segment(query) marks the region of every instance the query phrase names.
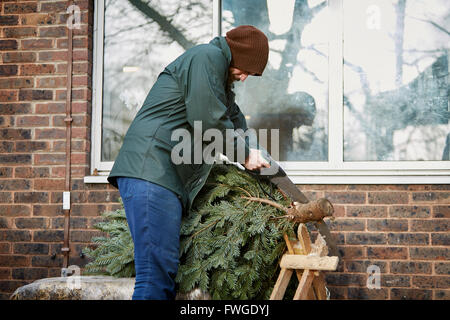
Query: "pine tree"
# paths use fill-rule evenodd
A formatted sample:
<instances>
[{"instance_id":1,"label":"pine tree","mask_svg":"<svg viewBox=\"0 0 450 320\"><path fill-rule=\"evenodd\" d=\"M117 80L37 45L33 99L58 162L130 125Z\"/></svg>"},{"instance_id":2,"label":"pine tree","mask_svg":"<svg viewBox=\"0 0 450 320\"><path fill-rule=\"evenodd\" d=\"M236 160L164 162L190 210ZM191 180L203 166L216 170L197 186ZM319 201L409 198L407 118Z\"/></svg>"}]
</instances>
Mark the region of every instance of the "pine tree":
<instances>
[{"instance_id":1,"label":"pine tree","mask_svg":"<svg viewBox=\"0 0 450 320\"><path fill-rule=\"evenodd\" d=\"M284 218L285 212L267 203L289 205L289 201L274 187L270 183L257 179L232 165L215 165L212 170L205 185L197 197L192 208L182 220L180 235L180 264L176 280L179 292L188 292L196 287L210 293L213 299L268 299L276 279L279 260L285 249L283 233L294 235L294 222ZM123 210L119 210L112 214L105 214L107 221L95 226L100 230L109 233L109 237L101 237L94 239L100 246L94 250L86 251L87 255L95 259L87 265L87 269L94 272L102 271L114 276L134 276L134 267L132 253L133 245L126 222ZM266 200L264 204L261 199Z\"/></svg>"}]
</instances>

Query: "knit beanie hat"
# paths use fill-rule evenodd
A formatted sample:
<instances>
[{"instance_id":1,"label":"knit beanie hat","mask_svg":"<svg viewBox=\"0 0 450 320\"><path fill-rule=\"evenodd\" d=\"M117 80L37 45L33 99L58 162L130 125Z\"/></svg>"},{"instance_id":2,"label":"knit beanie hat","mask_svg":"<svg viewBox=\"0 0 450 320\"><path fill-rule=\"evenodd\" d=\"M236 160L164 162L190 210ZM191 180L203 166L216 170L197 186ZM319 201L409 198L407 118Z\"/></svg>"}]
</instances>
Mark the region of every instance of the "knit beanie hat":
<instances>
[{"instance_id":1,"label":"knit beanie hat","mask_svg":"<svg viewBox=\"0 0 450 320\"><path fill-rule=\"evenodd\" d=\"M226 37L225 38L230 48L232 54L231 67L235 67L244 71L261 76L267 63L269 51L268 40L264 33L255 27L248 25L243 25L233 29L226 33Z\"/></svg>"}]
</instances>

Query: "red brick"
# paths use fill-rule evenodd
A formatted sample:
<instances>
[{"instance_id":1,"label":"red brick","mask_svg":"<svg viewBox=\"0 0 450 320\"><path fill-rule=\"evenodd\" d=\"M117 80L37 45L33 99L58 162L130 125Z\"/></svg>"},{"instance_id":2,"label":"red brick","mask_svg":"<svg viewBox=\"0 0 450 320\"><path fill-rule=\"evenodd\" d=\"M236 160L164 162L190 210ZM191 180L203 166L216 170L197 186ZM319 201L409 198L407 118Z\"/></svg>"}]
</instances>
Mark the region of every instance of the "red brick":
<instances>
[{"instance_id":1,"label":"red brick","mask_svg":"<svg viewBox=\"0 0 450 320\"><path fill-rule=\"evenodd\" d=\"M5 280L6 278L6 280L11 279L11 269L7 268L0 268L0 278L1 280ZM0 251L1 253L1 248Z\"/></svg>"},{"instance_id":2,"label":"red brick","mask_svg":"<svg viewBox=\"0 0 450 320\"><path fill-rule=\"evenodd\" d=\"M11 228L11 220L7 218L4 217L0 217L0 229L7 229Z\"/></svg>"},{"instance_id":3,"label":"red brick","mask_svg":"<svg viewBox=\"0 0 450 320\"><path fill-rule=\"evenodd\" d=\"M31 164L31 154L8 154L4 155L0 154L0 163L5 164L11 165L12 166L16 165Z\"/></svg>"},{"instance_id":4,"label":"red brick","mask_svg":"<svg viewBox=\"0 0 450 320\"><path fill-rule=\"evenodd\" d=\"M72 119L73 119L72 123L72 127L83 127L85 130L90 124L90 116L85 114L81 115L72 115ZM52 123L54 127L65 127L67 123L63 120L67 117L64 115L57 115L52 117L53 119Z\"/></svg>"},{"instance_id":5,"label":"red brick","mask_svg":"<svg viewBox=\"0 0 450 320\"><path fill-rule=\"evenodd\" d=\"M16 122L17 126L28 127L33 127L48 126L49 124L49 118L44 116L20 116L16 117Z\"/></svg>"},{"instance_id":6,"label":"red brick","mask_svg":"<svg viewBox=\"0 0 450 320\"><path fill-rule=\"evenodd\" d=\"M0 203L12 203L12 193L10 192L0 192Z\"/></svg>"},{"instance_id":7,"label":"red brick","mask_svg":"<svg viewBox=\"0 0 450 320\"><path fill-rule=\"evenodd\" d=\"M0 292L9 292L3 298L4 300L8 299L11 293L17 289L17 288L25 285L29 283L27 281L11 280L6 280L4 281L0 281Z\"/></svg>"},{"instance_id":8,"label":"red brick","mask_svg":"<svg viewBox=\"0 0 450 320\"><path fill-rule=\"evenodd\" d=\"M5 140L24 140L31 139L31 130L27 129L0 129L0 139Z\"/></svg>"},{"instance_id":9,"label":"red brick","mask_svg":"<svg viewBox=\"0 0 450 320\"><path fill-rule=\"evenodd\" d=\"M367 230L370 231L408 231L408 221L403 219L404 220L396 219L368 219L367 224Z\"/></svg>"},{"instance_id":10,"label":"red brick","mask_svg":"<svg viewBox=\"0 0 450 320\"><path fill-rule=\"evenodd\" d=\"M33 256L31 260L31 265L34 267L58 267L60 268L63 262L63 258L61 255L56 257L55 259L52 259L51 256L45 255L47 256L40 255L38 256Z\"/></svg>"},{"instance_id":11,"label":"red brick","mask_svg":"<svg viewBox=\"0 0 450 320\"><path fill-rule=\"evenodd\" d=\"M67 37L67 30L68 30L66 26L59 26L55 27L40 27L39 30L39 37L42 38L56 38Z\"/></svg>"},{"instance_id":12,"label":"red brick","mask_svg":"<svg viewBox=\"0 0 450 320\"><path fill-rule=\"evenodd\" d=\"M54 128L50 128L48 129L36 129L35 132L35 138L38 139L64 139L66 136L66 129Z\"/></svg>"},{"instance_id":13,"label":"red brick","mask_svg":"<svg viewBox=\"0 0 450 320\"><path fill-rule=\"evenodd\" d=\"M346 209L346 215L349 217L374 217L372 218L381 217L386 217L387 215L387 208L384 206L347 206Z\"/></svg>"},{"instance_id":14,"label":"red brick","mask_svg":"<svg viewBox=\"0 0 450 320\"><path fill-rule=\"evenodd\" d=\"M365 230L365 220L361 219L354 219L336 218L335 221L330 221L329 226L330 230L337 231L361 231Z\"/></svg>"},{"instance_id":15,"label":"red brick","mask_svg":"<svg viewBox=\"0 0 450 320\"><path fill-rule=\"evenodd\" d=\"M39 78L37 81L37 88L62 88L66 86L66 78L64 77L47 77L43 78Z\"/></svg>"},{"instance_id":16,"label":"red brick","mask_svg":"<svg viewBox=\"0 0 450 320\"><path fill-rule=\"evenodd\" d=\"M20 242L29 241L31 240L31 235L30 231L26 230L0 230L0 241Z\"/></svg>"},{"instance_id":17,"label":"red brick","mask_svg":"<svg viewBox=\"0 0 450 320\"><path fill-rule=\"evenodd\" d=\"M44 229L48 227L48 223L47 219L43 218L15 218L14 220L15 226L19 229Z\"/></svg>"},{"instance_id":18,"label":"red brick","mask_svg":"<svg viewBox=\"0 0 450 320\"><path fill-rule=\"evenodd\" d=\"M73 47L74 49L79 48L87 48L90 50L92 50L92 44L89 42L87 37L82 37L84 38L74 38L73 41ZM62 49L67 49L68 41L67 39L56 39L57 41L57 48Z\"/></svg>"},{"instance_id":19,"label":"red brick","mask_svg":"<svg viewBox=\"0 0 450 320\"><path fill-rule=\"evenodd\" d=\"M72 230L70 236L70 241L73 242L83 242L88 243L86 242L91 242L93 237L105 236L105 234L99 231L78 230L77 230Z\"/></svg>"},{"instance_id":20,"label":"red brick","mask_svg":"<svg viewBox=\"0 0 450 320\"><path fill-rule=\"evenodd\" d=\"M407 259L408 257L408 253L407 248L401 247L369 247L367 250L367 255L369 259Z\"/></svg>"},{"instance_id":21,"label":"red brick","mask_svg":"<svg viewBox=\"0 0 450 320\"><path fill-rule=\"evenodd\" d=\"M345 268L346 272L355 273L367 273L367 270L369 266L375 265L380 268L380 272L383 273L387 272L387 262L383 261L365 260L351 260L345 262Z\"/></svg>"},{"instance_id":22,"label":"red brick","mask_svg":"<svg viewBox=\"0 0 450 320\"><path fill-rule=\"evenodd\" d=\"M19 20L17 15L3 15L1 16L0 17L0 26L14 25L18 25Z\"/></svg>"},{"instance_id":23,"label":"red brick","mask_svg":"<svg viewBox=\"0 0 450 320\"><path fill-rule=\"evenodd\" d=\"M38 60L41 61L53 62L60 61L67 61L67 51L46 51L44 52L39 52L39 55Z\"/></svg>"},{"instance_id":24,"label":"red brick","mask_svg":"<svg viewBox=\"0 0 450 320\"><path fill-rule=\"evenodd\" d=\"M56 14L46 13L36 13L32 14L28 14L20 16L20 20L22 25L51 25L55 23L56 23Z\"/></svg>"},{"instance_id":25,"label":"red brick","mask_svg":"<svg viewBox=\"0 0 450 320\"><path fill-rule=\"evenodd\" d=\"M409 199L408 193L404 192L369 192L368 195L368 203L373 204L393 204L408 203L408 199Z\"/></svg>"},{"instance_id":26,"label":"red brick","mask_svg":"<svg viewBox=\"0 0 450 320\"><path fill-rule=\"evenodd\" d=\"M104 192L100 191L99 192L95 191L91 191L90 193L89 191L88 199L87 201L91 203L102 203L118 201L117 194L117 193Z\"/></svg>"},{"instance_id":27,"label":"red brick","mask_svg":"<svg viewBox=\"0 0 450 320\"><path fill-rule=\"evenodd\" d=\"M64 230L40 230L38 231L33 231L33 239L34 241L45 242L55 242L62 241L64 238Z\"/></svg>"},{"instance_id":28,"label":"red brick","mask_svg":"<svg viewBox=\"0 0 450 320\"><path fill-rule=\"evenodd\" d=\"M34 188L37 190L48 190L53 191L60 190L64 190L65 186L65 180L63 179L35 179L34 182Z\"/></svg>"},{"instance_id":29,"label":"red brick","mask_svg":"<svg viewBox=\"0 0 450 320\"><path fill-rule=\"evenodd\" d=\"M48 102L50 103L41 104L37 103L36 106L36 113L39 114L47 114L64 113L66 112L66 108L65 103L52 103Z\"/></svg>"},{"instance_id":30,"label":"red brick","mask_svg":"<svg viewBox=\"0 0 450 320\"><path fill-rule=\"evenodd\" d=\"M9 204L7 205L0 205L0 216L14 217L17 216L30 216L31 212L31 210L30 206L26 205L13 205Z\"/></svg>"},{"instance_id":31,"label":"red brick","mask_svg":"<svg viewBox=\"0 0 450 320\"><path fill-rule=\"evenodd\" d=\"M86 86L90 85L91 81L91 77L86 75L87 76L74 76L72 79L72 85L75 87ZM335 209L336 211L336 208Z\"/></svg>"},{"instance_id":32,"label":"red brick","mask_svg":"<svg viewBox=\"0 0 450 320\"><path fill-rule=\"evenodd\" d=\"M15 2L14 3L10 3L6 2L8 3L4 3L3 9L4 11L3 12L7 14L19 14L32 13L37 12L37 3L35 2L23 2L19 3Z\"/></svg>"},{"instance_id":33,"label":"red brick","mask_svg":"<svg viewBox=\"0 0 450 320\"><path fill-rule=\"evenodd\" d=\"M12 269L12 275L13 279L28 280L36 280L46 278L48 277L48 269L46 268L16 268Z\"/></svg>"},{"instance_id":34,"label":"red brick","mask_svg":"<svg viewBox=\"0 0 450 320\"><path fill-rule=\"evenodd\" d=\"M18 179L6 179L8 180L3 180L1 184L0 185L0 190L6 191L25 190L29 190L31 187L31 182L30 180Z\"/></svg>"},{"instance_id":35,"label":"red brick","mask_svg":"<svg viewBox=\"0 0 450 320\"><path fill-rule=\"evenodd\" d=\"M0 40L0 51L9 50L14 50L18 48L18 44L17 40Z\"/></svg>"},{"instance_id":36,"label":"red brick","mask_svg":"<svg viewBox=\"0 0 450 320\"><path fill-rule=\"evenodd\" d=\"M399 288L391 288L390 299L393 300L431 300L432 298L432 291L430 290L415 289Z\"/></svg>"},{"instance_id":37,"label":"red brick","mask_svg":"<svg viewBox=\"0 0 450 320\"><path fill-rule=\"evenodd\" d=\"M34 157L34 164L37 165L52 165L65 164L66 159L66 155L64 154L35 154Z\"/></svg>"},{"instance_id":38,"label":"red brick","mask_svg":"<svg viewBox=\"0 0 450 320\"><path fill-rule=\"evenodd\" d=\"M366 274L336 273L331 273L331 272L325 274L326 278L326 283L330 285L337 286L361 286L365 285L367 280L367 276Z\"/></svg>"},{"instance_id":39,"label":"red brick","mask_svg":"<svg viewBox=\"0 0 450 320\"><path fill-rule=\"evenodd\" d=\"M17 203L48 203L49 201L49 196L47 192L15 192L14 197L14 202Z\"/></svg>"},{"instance_id":40,"label":"red brick","mask_svg":"<svg viewBox=\"0 0 450 320\"><path fill-rule=\"evenodd\" d=\"M3 30L5 39L6 38L12 38L16 39L21 38L28 38L37 36L37 32L36 28L32 27L14 27L12 28L4 28Z\"/></svg>"},{"instance_id":41,"label":"red brick","mask_svg":"<svg viewBox=\"0 0 450 320\"><path fill-rule=\"evenodd\" d=\"M450 192L418 192L412 194L412 200L415 202L443 202L448 203L449 201L450 196Z\"/></svg>"},{"instance_id":42,"label":"red brick","mask_svg":"<svg viewBox=\"0 0 450 320\"><path fill-rule=\"evenodd\" d=\"M22 49L28 50L31 49L35 50L38 49L51 49L53 46L53 39L31 39L29 40L21 40L21 45Z\"/></svg>"},{"instance_id":43,"label":"red brick","mask_svg":"<svg viewBox=\"0 0 450 320\"><path fill-rule=\"evenodd\" d=\"M340 300L347 299L347 288L345 287L341 287L327 286L328 291L329 289L330 295L330 299L333 300Z\"/></svg>"},{"instance_id":44,"label":"red brick","mask_svg":"<svg viewBox=\"0 0 450 320\"><path fill-rule=\"evenodd\" d=\"M448 260L450 256L450 249L448 248L436 247L411 247L410 249L409 247L410 255L411 259L426 260Z\"/></svg>"},{"instance_id":45,"label":"red brick","mask_svg":"<svg viewBox=\"0 0 450 320\"><path fill-rule=\"evenodd\" d=\"M9 78L1 79L0 77L0 89L16 89L27 88L31 88L34 86L34 82L32 78Z\"/></svg>"},{"instance_id":46,"label":"red brick","mask_svg":"<svg viewBox=\"0 0 450 320\"><path fill-rule=\"evenodd\" d=\"M13 76L18 74L18 66L16 65L0 65L0 76Z\"/></svg>"},{"instance_id":47,"label":"red brick","mask_svg":"<svg viewBox=\"0 0 450 320\"><path fill-rule=\"evenodd\" d=\"M428 245L429 243L429 234L427 233L389 233L388 236L388 244L393 245Z\"/></svg>"},{"instance_id":48,"label":"red brick","mask_svg":"<svg viewBox=\"0 0 450 320\"><path fill-rule=\"evenodd\" d=\"M90 129L87 127L73 127L72 130L72 137L75 139L84 139L88 140L90 137Z\"/></svg>"},{"instance_id":49,"label":"red brick","mask_svg":"<svg viewBox=\"0 0 450 320\"><path fill-rule=\"evenodd\" d=\"M434 290L434 299L437 300L450 300L450 290Z\"/></svg>"},{"instance_id":50,"label":"red brick","mask_svg":"<svg viewBox=\"0 0 450 320\"><path fill-rule=\"evenodd\" d=\"M19 92L19 99L22 101L29 101L48 100L52 100L53 98L53 92L50 90L41 90L25 89L21 89Z\"/></svg>"},{"instance_id":51,"label":"red brick","mask_svg":"<svg viewBox=\"0 0 450 320\"><path fill-rule=\"evenodd\" d=\"M13 246L13 250L15 254L25 254L23 255L32 254L48 254L49 248L48 244L38 243L15 243Z\"/></svg>"},{"instance_id":52,"label":"red brick","mask_svg":"<svg viewBox=\"0 0 450 320\"><path fill-rule=\"evenodd\" d=\"M89 162L89 154L85 153L74 153L74 151L71 155L71 163L75 165L80 164L88 164Z\"/></svg>"},{"instance_id":53,"label":"red brick","mask_svg":"<svg viewBox=\"0 0 450 320\"><path fill-rule=\"evenodd\" d=\"M63 215L63 213L62 204L58 205L33 205L33 216L42 217L58 216Z\"/></svg>"},{"instance_id":54,"label":"red brick","mask_svg":"<svg viewBox=\"0 0 450 320\"><path fill-rule=\"evenodd\" d=\"M437 288L446 289L450 288L450 276L414 276L412 280L413 286L413 287L422 288Z\"/></svg>"},{"instance_id":55,"label":"red brick","mask_svg":"<svg viewBox=\"0 0 450 320\"><path fill-rule=\"evenodd\" d=\"M437 219L435 220L412 220L411 223L411 231L420 231L437 232L441 232L450 231L450 219Z\"/></svg>"},{"instance_id":56,"label":"red brick","mask_svg":"<svg viewBox=\"0 0 450 320\"><path fill-rule=\"evenodd\" d=\"M444 205L440 206L433 206L433 217L436 218L450 218L450 205Z\"/></svg>"},{"instance_id":57,"label":"red brick","mask_svg":"<svg viewBox=\"0 0 450 320\"><path fill-rule=\"evenodd\" d=\"M26 256L18 255L0 255L0 267L8 267L23 266L27 266L28 264L28 259Z\"/></svg>"},{"instance_id":58,"label":"red brick","mask_svg":"<svg viewBox=\"0 0 450 320\"><path fill-rule=\"evenodd\" d=\"M76 216L98 216L102 213L106 211L106 206L104 205L81 204L73 204L72 207L71 215Z\"/></svg>"},{"instance_id":59,"label":"red brick","mask_svg":"<svg viewBox=\"0 0 450 320\"><path fill-rule=\"evenodd\" d=\"M67 11L68 5L67 1L56 1L58 2L53 1L52 2L44 3L41 4L41 8L40 12L51 12L64 13Z\"/></svg>"},{"instance_id":60,"label":"red brick","mask_svg":"<svg viewBox=\"0 0 450 320\"><path fill-rule=\"evenodd\" d=\"M437 245L450 246L450 234L448 233L433 233L432 235L431 233L432 241L432 245Z\"/></svg>"},{"instance_id":61,"label":"red brick","mask_svg":"<svg viewBox=\"0 0 450 320\"><path fill-rule=\"evenodd\" d=\"M348 288L348 299L353 300L353 299L358 300L384 300L388 299L388 289L384 288L377 289L375 290L371 290L367 288Z\"/></svg>"},{"instance_id":62,"label":"red brick","mask_svg":"<svg viewBox=\"0 0 450 320\"><path fill-rule=\"evenodd\" d=\"M71 177L83 177L87 175L89 175L89 169L87 165L85 166L71 166ZM53 167L51 171L51 173L50 177L55 178L64 178L65 176L65 167Z\"/></svg>"},{"instance_id":63,"label":"red brick","mask_svg":"<svg viewBox=\"0 0 450 320\"><path fill-rule=\"evenodd\" d=\"M88 227L88 222L87 218L81 217L71 217L70 222L70 227L73 233L73 229L87 229ZM65 219L62 217L58 217L52 219L51 227L54 229L63 229L64 227L64 223ZM74 237L80 237L80 235L78 235ZM90 239L87 241L85 242L90 242Z\"/></svg>"},{"instance_id":64,"label":"red brick","mask_svg":"<svg viewBox=\"0 0 450 320\"><path fill-rule=\"evenodd\" d=\"M17 141L15 147L15 151L18 152L24 152L29 151L27 152L45 151L49 151L49 142L43 141Z\"/></svg>"},{"instance_id":65,"label":"red brick","mask_svg":"<svg viewBox=\"0 0 450 320\"><path fill-rule=\"evenodd\" d=\"M55 71L55 66L52 64L25 64L20 66L20 74L23 75L34 75L53 74Z\"/></svg>"},{"instance_id":66,"label":"red brick","mask_svg":"<svg viewBox=\"0 0 450 320\"><path fill-rule=\"evenodd\" d=\"M3 90L1 91L0 92L0 102L13 102L18 100L18 94L17 90Z\"/></svg>"},{"instance_id":67,"label":"red brick","mask_svg":"<svg viewBox=\"0 0 450 320\"><path fill-rule=\"evenodd\" d=\"M384 287L410 287L411 285L411 280L410 276L404 275L381 275L381 286Z\"/></svg>"},{"instance_id":68,"label":"red brick","mask_svg":"<svg viewBox=\"0 0 450 320\"><path fill-rule=\"evenodd\" d=\"M14 147L14 142L5 141L1 141L0 144L0 153L9 153L13 151ZM6 168L0 168L0 177L5 177L5 172L4 174L1 170L3 169L6 170Z\"/></svg>"},{"instance_id":69,"label":"red brick","mask_svg":"<svg viewBox=\"0 0 450 320\"><path fill-rule=\"evenodd\" d=\"M389 217L406 218L426 218L430 217L430 211L431 211L429 206L393 206L389 207Z\"/></svg>"},{"instance_id":70,"label":"red brick","mask_svg":"<svg viewBox=\"0 0 450 320\"><path fill-rule=\"evenodd\" d=\"M17 178L44 178L49 177L49 168L47 167L16 167L14 171L14 176Z\"/></svg>"},{"instance_id":71,"label":"red brick","mask_svg":"<svg viewBox=\"0 0 450 320\"><path fill-rule=\"evenodd\" d=\"M365 248L361 246L338 246L338 248L340 255L342 259L363 259L367 257Z\"/></svg>"},{"instance_id":72,"label":"red brick","mask_svg":"<svg viewBox=\"0 0 450 320\"><path fill-rule=\"evenodd\" d=\"M0 114L5 115L6 115L27 114L32 113L31 104L27 103L17 103L13 104L0 104Z\"/></svg>"},{"instance_id":73,"label":"red brick","mask_svg":"<svg viewBox=\"0 0 450 320\"><path fill-rule=\"evenodd\" d=\"M346 244L358 245L373 244L386 244L387 240L386 234L382 233L370 233L364 232L358 233L350 232L345 234L346 240Z\"/></svg>"},{"instance_id":74,"label":"red brick","mask_svg":"<svg viewBox=\"0 0 450 320\"><path fill-rule=\"evenodd\" d=\"M413 262L407 261L409 262L401 261L394 261L390 263L390 272L394 274L431 274L432 270L431 263L429 262Z\"/></svg>"},{"instance_id":75,"label":"red brick","mask_svg":"<svg viewBox=\"0 0 450 320\"><path fill-rule=\"evenodd\" d=\"M91 111L91 104L88 102L72 102L72 112L75 113L90 113Z\"/></svg>"},{"instance_id":76,"label":"red brick","mask_svg":"<svg viewBox=\"0 0 450 320\"><path fill-rule=\"evenodd\" d=\"M76 89L72 88L72 99L75 100L90 100L91 96L91 92L90 89L86 88ZM67 90L56 90L56 95L55 100L59 101L60 100L66 100L67 92Z\"/></svg>"},{"instance_id":77,"label":"red brick","mask_svg":"<svg viewBox=\"0 0 450 320\"><path fill-rule=\"evenodd\" d=\"M87 193L83 191L71 191L71 201L74 203L85 203L87 200ZM62 203L62 192L52 192L51 195L51 203Z\"/></svg>"},{"instance_id":78,"label":"red brick","mask_svg":"<svg viewBox=\"0 0 450 320\"><path fill-rule=\"evenodd\" d=\"M435 262L435 264L434 268L436 274L446 275L450 275L450 262Z\"/></svg>"},{"instance_id":79,"label":"red brick","mask_svg":"<svg viewBox=\"0 0 450 320\"><path fill-rule=\"evenodd\" d=\"M36 60L36 53L34 52L6 52L2 55L3 59L3 63L15 63L20 62L18 63L31 62L35 62Z\"/></svg>"},{"instance_id":80,"label":"red brick","mask_svg":"<svg viewBox=\"0 0 450 320\"><path fill-rule=\"evenodd\" d=\"M325 198L327 198L330 202L338 204L359 204L366 203L366 197L365 193L357 192L325 192Z\"/></svg>"}]
</instances>

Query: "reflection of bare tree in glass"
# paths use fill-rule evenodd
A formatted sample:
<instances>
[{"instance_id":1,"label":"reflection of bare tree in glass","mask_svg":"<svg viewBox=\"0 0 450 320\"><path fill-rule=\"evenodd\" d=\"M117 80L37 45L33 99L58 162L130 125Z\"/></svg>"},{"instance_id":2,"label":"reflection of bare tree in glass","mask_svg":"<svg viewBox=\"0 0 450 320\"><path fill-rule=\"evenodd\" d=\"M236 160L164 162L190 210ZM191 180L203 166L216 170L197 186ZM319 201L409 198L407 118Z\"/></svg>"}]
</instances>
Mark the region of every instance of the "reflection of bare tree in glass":
<instances>
[{"instance_id":1,"label":"reflection of bare tree in glass","mask_svg":"<svg viewBox=\"0 0 450 320\"><path fill-rule=\"evenodd\" d=\"M126 131L158 75L171 60L193 45L210 40L212 32L212 8L209 0L190 1L186 0L169 1L157 0L148 1L136 0L105 0L104 74L103 105L102 144L102 161L112 161L116 156L122 143ZM127 66L136 69L131 71L124 71Z\"/></svg>"},{"instance_id":2,"label":"reflection of bare tree in glass","mask_svg":"<svg viewBox=\"0 0 450 320\"><path fill-rule=\"evenodd\" d=\"M115 27L119 29L105 36L105 46L118 41L117 36L137 33L141 35L142 42L133 54L123 63L113 70L109 70L108 80L117 77L116 81L110 81L110 91L121 90L123 83L123 77L117 76L121 74L123 64L134 65L141 61L145 61L154 46L163 45L171 45L174 41L182 49L186 49L200 42L205 42L207 33L211 34L211 20L204 18L208 11L212 13L211 1L203 0L191 1L187 0L179 1L169 1L127 0L128 5L121 4L116 0L108 0L106 6L122 8L118 11L111 10L113 16L109 20L117 20ZM315 15L327 5L326 1L310 9L306 0L296 0L294 10L294 22L290 30L281 35L276 35L269 31L267 1L251 0L246 1L223 1L224 9L232 11L235 25L248 24L254 25L264 31L268 36L269 40L282 39L287 40L285 49L281 52L282 60L279 71L268 68L264 77L267 81L260 85L266 89L264 93L265 100L263 104L259 104L258 109L263 111L265 107L293 109L292 101L295 101L298 112L288 112L291 116L290 120L297 119L294 127L310 123L315 114L315 105L311 104L308 99L304 101L298 101L299 94L290 97L287 92L290 77L295 67L299 65L297 58L301 45L301 39L303 30L311 21ZM104 157L112 160L115 156L125 133L123 128L127 127L137 110L125 113L117 111L118 106L109 113L104 113L103 150ZM144 19L130 26L129 23L122 26L118 21L122 19L130 20L137 11ZM148 89L154 81L148 81L148 74L140 79L134 75L136 86L140 86L144 83L148 83ZM286 139L292 139L292 127L286 136ZM114 141L109 149L106 142L108 139ZM124 124L120 130L117 126L118 122ZM116 97L111 97L109 102L113 104ZM124 45L135 40L130 39L125 41ZM152 70L153 78L159 73ZM270 101L270 97L276 97L275 101ZM308 71L307 67L302 65L303 70ZM309 71L319 82L319 78ZM293 143L287 143L290 149ZM271 128L266 124L264 128ZM122 42L125 39L118 37ZM105 121L105 117L111 120ZM156 64L157 68L162 66ZM107 122L111 124L108 128Z\"/></svg>"},{"instance_id":3,"label":"reflection of bare tree in glass","mask_svg":"<svg viewBox=\"0 0 450 320\"><path fill-rule=\"evenodd\" d=\"M363 67L354 65L348 61L344 61L345 65L359 75L360 79L361 92L365 99L364 111L362 112L354 108L348 97L344 96L344 103L352 115L359 123L366 137L366 153L365 160L437 160L441 159L442 149L437 148L436 139L441 139L447 135L446 128L438 125L448 124L449 115L448 100L448 58L448 41L443 41L441 47L431 50L416 48L405 48L404 43L406 18L414 19L433 26L437 31L450 36L448 30L437 22L435 17L419 17L409 14L407 8L408 0L400 0L393 3L396 19L395 29L392 36L394 42L395 58L395 90L373 94ZM395 149L408 150L408 144L413 145L418 143L417 135L421 136L423 148L414 158L403 158L395 155ZM408 84L404 84L403 75L405 66L416 68L418 76ZM395 133L404 135L404 142L394 146L394 137ZM434 60L430 67L424 69L419 67L425 61L429 61ZM358 134L350 128L346 128L346 136L350 137ZM350 147L346 151L346 158L351 160L353 156ZM442 21L448 21L449 11L441 15ZM427 130L427 126L435 126L435 130Z\"/></svg>"},{"instance_id":4,"label":"reflection of bare tree in glass","mask_svg":"<svg viewBox=\"0 0 450 320\"><path fill-rule=\"evenodd\" d=\"M305 151L295 154L296 160L326 160L328 152L327 147L327 131L317 127L309 132L308 137L297 135L297 143L293 142L293 129L297 130L302 126L311 126L316 115L316 105L313 97L306 92L296 92L288 95L289 81L296 67L300 68L318 83L325 83L313 71L309 70L307 65L302 62L297 58L301 49L313 51L317 48L313 46L306 48L302 47L302 37L305 27L309 25L316 15L327 6L327 0L311 8L306 0L294 0L293 21L289 29L281 34L276 34L270 31L269 13L266 1L252 0L241 1L237 0L227 0L223 2L223 9L232 12L232 20L227 22L234 26L246 24L254 25L267 35L269 42L279 40L286 40L284 50L276 51L281 57L281 62L277 70L269 64L264 72L264 76L256 81L248 81L246 87L247 114L250 118L247 124L256 129L279 129L280 139L280 160L288 160L290 153L296 149ZM320 140L310 159L305 155L314 139ZM323 62L327 64L327 54L320 53L324 56ZM303 89L308 92L308 87Z\"/></svg>"}]
</instances>

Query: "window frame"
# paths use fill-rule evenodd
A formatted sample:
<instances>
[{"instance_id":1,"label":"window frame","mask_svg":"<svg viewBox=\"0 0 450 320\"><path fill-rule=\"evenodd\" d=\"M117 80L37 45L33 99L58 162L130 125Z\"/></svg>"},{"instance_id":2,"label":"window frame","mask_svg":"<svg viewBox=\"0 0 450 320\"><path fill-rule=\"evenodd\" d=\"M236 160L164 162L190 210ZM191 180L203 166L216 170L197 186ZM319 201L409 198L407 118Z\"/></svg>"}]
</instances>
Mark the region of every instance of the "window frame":
<instances>
[{"instance_id":1,"label":"window frame","mask_svg":"<svg viewBox=\"0 0 450 320\"><path fill-rule=\"evenodd\" d=\"M344 161L344 117L343 94L344 90L343 73L343 57L343 0L328 0L330 15L329 69L328 73L329 77L328 138L328 161L284 161L280 163L294 183L303 184L448 184L450 180L450 161ZM107 183L106 177L113 166L113 161L106 162L101 160L102 110L103 64L104 12L104 0L96 1L94 16L93 95L92 102L91 175L84 178L86 183ZM213 36L221 35L222 0L213 0Z\"/></svg>"}]
</instances>

